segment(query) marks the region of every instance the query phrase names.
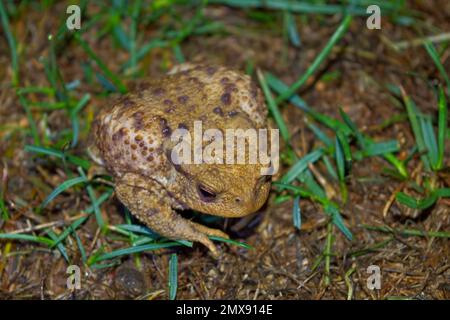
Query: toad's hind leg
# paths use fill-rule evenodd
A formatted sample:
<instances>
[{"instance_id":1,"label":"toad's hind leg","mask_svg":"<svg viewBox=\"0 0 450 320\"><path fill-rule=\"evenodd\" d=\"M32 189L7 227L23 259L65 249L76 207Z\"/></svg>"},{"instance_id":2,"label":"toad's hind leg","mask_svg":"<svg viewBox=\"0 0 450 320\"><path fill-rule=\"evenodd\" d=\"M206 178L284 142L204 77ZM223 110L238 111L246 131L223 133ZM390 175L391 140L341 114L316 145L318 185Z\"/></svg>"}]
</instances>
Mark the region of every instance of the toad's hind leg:
<instances>
[{"instance_id":1,"label":"toad's hind leg","mask_svg":"<svg viewBox=\"0 0 450 320\"><path fill-rule=\"evenodd\" d=\"M220 230L207 227L198 223L191 221L188 222L193 226L193 228L207 235L212 236L220 237L222 238L229 239L229 237L227 234Z\"/></svg>"},{"instance_id":2,"label":"toad's hind leg","mask_svg":"<svg viewBox=\"0 0 450 320\"><path fill-rule=\"evenodd\" d=\"M208 228L197 224L185 219L179 215L172 209L168 200L167 196L161 196L162 189L157 183L151 186L155 189L149 190L128 185L119 181L116 185L116 193L121 202L126 205L131 212L140 220L148 226L154 231L161 235L171 239L196 241L201 243L209 249L214 257L218 257L219 253L216 247L208 237L207 235L216 235L222 237L227 236L220 232L213 232Z\"/></svg>"}]
</instances>

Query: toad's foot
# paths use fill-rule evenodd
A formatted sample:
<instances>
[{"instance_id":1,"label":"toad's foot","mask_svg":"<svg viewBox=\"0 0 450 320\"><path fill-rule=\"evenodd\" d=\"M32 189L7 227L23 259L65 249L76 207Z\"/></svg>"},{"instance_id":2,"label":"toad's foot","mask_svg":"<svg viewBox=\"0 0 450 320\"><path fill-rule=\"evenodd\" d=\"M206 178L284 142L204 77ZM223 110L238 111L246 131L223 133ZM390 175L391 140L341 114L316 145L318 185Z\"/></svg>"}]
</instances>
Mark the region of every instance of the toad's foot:
<instances>
[{"instance_id":1,"label":"toad's foot","mask_svg":"<svg viewBox=\"0 0 450 320\"><path fill-rule=\"evenodd\" d=\"M121 202L125 204L131 212L154 231L165 237L176 240L186 240L200 242L210 250L213 257L219 258L219 251L213 243L208 237L208 235L216 236L228 239L227 235L219 230L209 228L186 219L177 214L170 206L166 197L162 197L157 190L149 190L138 187L134 187L120 182L116 186L116 193Z\"/></svg>"},{"instance_id":2,"label":"toad's foot","mask_svg":"<svg viewBox=\"0 0 450 320\"><path fill-rule=\"evenodd\" d=\"M207 227L198 223L197 223L190 221L191 224L194 228L195 229L209 236L213 236L222 238L227 239L229 239L229 236L227 234L220 230Z\"/></svg>"}]
</instances>

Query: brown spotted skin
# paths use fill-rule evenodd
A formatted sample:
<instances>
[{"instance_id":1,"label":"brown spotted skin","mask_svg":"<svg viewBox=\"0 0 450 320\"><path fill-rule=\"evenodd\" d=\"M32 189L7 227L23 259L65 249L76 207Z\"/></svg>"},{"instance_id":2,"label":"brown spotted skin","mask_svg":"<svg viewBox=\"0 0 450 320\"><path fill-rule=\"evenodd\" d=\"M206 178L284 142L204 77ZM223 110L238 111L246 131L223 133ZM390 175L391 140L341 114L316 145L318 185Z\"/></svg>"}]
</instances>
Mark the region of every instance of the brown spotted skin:
<instances>
[{"instance_id":1,"label":"brown spotted skin","mask_svg":"<svg viewBox=\"0 0 450 320\"><path fill-rule=\"evenodd\" d=\"M130 93L120 98L110 106L102 109L95 119L91 133L90 150L94 159L102 164L114 176L117 196L130 210L137 217L155 231L169 238L196 241L203 243L217 256L217 250L207 236L211 235L227 237L223 232L205 227L182 218L173 210L180 209L193 209L203 213L227 217L240 217L256 211L262 206L268 197L270 182L265 176L261 176L261 166L257 164L196 164L175 166L170 159L170 152L175 144L171 140L171 135L176 128L186 129L193 135L194 121L202 121L203 131L211 128L223 130L232 129L267 128L267 109L260 91L247 75L222 67L184 64L176 67L165 77L158 79L141 81ZM216 195L213 201L206 201L199 192L199 185L205 187Z\"/></svg>"}]
</instances>

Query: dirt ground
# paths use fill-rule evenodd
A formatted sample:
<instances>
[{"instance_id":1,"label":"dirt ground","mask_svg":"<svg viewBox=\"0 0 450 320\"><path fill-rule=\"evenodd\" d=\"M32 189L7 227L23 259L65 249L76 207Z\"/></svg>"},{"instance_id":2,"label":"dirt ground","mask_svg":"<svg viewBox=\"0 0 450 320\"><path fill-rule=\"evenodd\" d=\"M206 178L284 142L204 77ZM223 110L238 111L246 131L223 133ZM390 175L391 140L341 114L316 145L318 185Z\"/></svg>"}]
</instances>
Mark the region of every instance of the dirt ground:
<instances>
[{"instance_id":1,"label":"dirt ground","mask_svg":"<svg viewBox=\"0 0 450 320\"><path fill-rule=\"evenodd\" d=\"M382 170L389 165L381 158L368 158L354 163L347 180L349 199L342 213L355 238L350 242L335 227L330 264L330 284L326 283L327 274L323 260L315 269L314 264L326 247L328 218L319 205L307 200L301 201L302 229L297 231L292 224L292 200L275 204L276 191L272 192L267 205L249 220L218 219L209 224L226 230L233 239L243 241L255 248L248 250L233 245L217 244L224 254L217 260L210 257L204 247L165 249L122 258L119 264L101 269L83 267L81 289L71 292L66 289L67 263L58 252L40 244L21 241L0 240L0 299L116 299L121 298L168 299L168 267L171 252L178 253L178 299L348 299L386 299L391 298L450 299L450 245L447 237L409 236L372 230L366 226L388 226L399 230L450 231L450 202L444 199L415 219L405 218L399 205L395 201L383 218L383 208L402 183ZM349 30L320 69L298 93L319 112L339 119L339 105L348 113L362 131L377 140L397 139L401 145L400 157L404 157L415 142L401 102L393 97L385 87L387 83L401 85L424 113L437 114L437 101L429 85L439 83L440 75L423 46L410 46L397 52L391 44L416 39L422 31L424 35L450 31L450 2L440 1L410 1L410 7L420 13L421 26L415 28L395 24L383 18L381 30L370 30L365 27L365 19L355 17ZM10 53L3 33L0 37L0 152L5 204L11 217L8 221L0 218L0 232L11 232L49 223L57 234L91 203L87 193L79 189L71 189L58 196L39 214L35 210L55 187L67 179L69 172L56 160L27 153L23 146L34 143L27 131L27 117L11 85ZM275 13L271 26L251 18L248 11L219 5L209 5L205 10L206 17L225 24L227 32L202 35L192 35L179 44L187 61L223 64L245 71L251 60L255 68L273 73L287 83L293 83L308 67L336 29L342 19L340 15L298 20L301 48L293 47L282 33L282 16ZM22 86L48 86L41 58L48 54L47 34L56 33L66 5L60 3L42 11L28 9L18 19L11 21L19 45ZM301 156L319 143L305 124L305 114L293 105L285 104L281 109L290 132L296 153ZM88 255L103 247L106 252L126 246L113 234L101 234L93 217L77 231ZM58 52L57 61L65 81L83 78L82 64L89 57L76 43L68 42ZM82 82L77 91L92 94L91 102L83 110L79 144L73 153L85 157L85 142L93 114L106 100L99 85ZM116 48L107 37L97 39L95 26L82 36L113 72L128 58L127 53ZM156 48L141 61L148 76L160 76L177 61L171 49ZM64 110L47 110L45 114L33 108L39 130L49 130L50 136L71 128L70 120ZM124 209L113 196L100 207L104 218L111 225L124 223ZM369 291L367 267L377 265L381 271L381 289ZM75 237L70 237L64 242L74 265L82 265ZM150 39L168 22L162 18L138 30ZM450 46L441 57L446 70L450 71ZM191 19L193 10L180 8L181 19ZM410 173L420 165L417 157L408 163ZM404 116L387 126L381 125L395 115ZM442 177L450 188L449 171ZM450 165L449 149L447 144L446 167ZM35 94L30 97L39 102L41 95Z\"/></svg>"}]
</instances>

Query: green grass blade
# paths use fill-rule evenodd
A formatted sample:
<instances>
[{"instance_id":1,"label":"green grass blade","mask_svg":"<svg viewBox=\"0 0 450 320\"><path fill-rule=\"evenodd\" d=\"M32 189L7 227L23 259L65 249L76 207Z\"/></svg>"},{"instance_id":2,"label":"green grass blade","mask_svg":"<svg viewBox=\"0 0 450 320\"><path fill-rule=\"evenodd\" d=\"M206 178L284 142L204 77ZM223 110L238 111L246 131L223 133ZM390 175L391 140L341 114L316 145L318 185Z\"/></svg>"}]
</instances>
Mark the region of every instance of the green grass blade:
<instances>
[{"instance_id":1,"label":"green grass blade","mask_svg":"<svg viewBox=\"0 0 450 320\"><path fill-rule=\"evenodd\" d=\"M63 152L52 148L44 147L33 145L26 145L24 149L27 152L42 154L56 157L65 161L65 159L77 166L81 166L84 170L88 170L90 167L90 163L89 161Z\"/></svg>"},{"instance_id":2,"label":"green grass blade","mask_svg":"<svg viewBox=\"0 0 450 320\"><path fill-rule=\"evenodd\" d=\"M85 94L82 98L72 110L71 109L70 116L72 124L72 128L73 132L71 146L73 148L77 145L79 133L79 127L78 114L83 107L87 104L90 99L90 94Z\"/></svg>"},{"instance_id":3,"label":"green grass blade","mask_svg":"<svg viewBox=\"0 0 450 320\"><path fill-rule=\"evenodd\" d=\"M448 107L444 91L441 87L439 90L439 102L438 107L439 111L438 122L438 157L437 168L438 170L443 168L444 162L445 142L448 130L447 124L448 122Z\"/></svg>"},{"instance_id":4,"label":"green grass blade","mask_svg":"<svg viewBox=\"0 0 450 320\"><path fill-rule=\"evenodd\" d=\"M343 150L342 145L338 136L336 136L335 143L335 157L338 175L339 184L341 193L342 200L344 203L347 201L348 195L348 191L345 183L346 169L346 163Z\"/></svg>"},{"instance_id":5,"label":"green grass blade","mask_svg":"<svg viewBox=\"0 0 450 320\"><path fill-rule=\"evenodd\" d=\"M90 199L94 210L94 214L98 225L102 231L106 231L106 226L101 214L100 207L99 207L97 198L95 194L94 188L90 185L88 184L86 187ZM81 177L85 179L85 181L89 181L88 180L82 168L78 168L79 174L80 172Z\"/></svg>"},{"instance_id":6,"label":"green grass blade","mask_svg":"<svg viewBox=\"0 0 450 320\"><path fill-rule=\"evenodd\" d=\"M351 130L353 132L357 139L358 143L362 149L364 149L366 145L365 140L363 136L359 130L356 125L351 119L343 110L342 108L339 108L339 111L341 116L346 124Z\"/></svg>"},{"instance_id":7,"label":"green grass blade","mask_svg":"<svg viewBox=\"0 0 450 320\"><path fill-rule=\"evenodd\" d=\"M269 72L265 72L265 79L270 88L272 88L276 93L281 94L286 91L287 91L289 87L280 79L278 78L274 75ZM297 107L301 109L306 112L311 112L312 110L311 109L306 102L297 95L295 94L290 97L289 101Z\"/></svg>"},{"instance_id":8,"label":"green grass blade","mask_svg":"<svg viewBox=\"0 0 450 320\"><path fill-rule=\"evenodd\" d=\"M292 185L278 182L274 182L273 185L277 187L281 190L288 190L293 191L295 195L299 195L304 198L309 198L312 200L317 201L322 204L326 204L330 202L331 201L324 197L322 197L304 188Z\"/></svg>"},{"instance_id":9,"label":"green grass blade","mask_svg":"<svg viewBox=\"0 0 450 320\"><path fill-rule=\"evenodd\" d=\"M14 37L11 31L7 12L5 7L3 1L0 1L0 18L3 30L5 34L10 50L11 60L11 64L13 72L12 86L17 87L19 84L19 68L17 51L16 42Z\"/></svg>"},{"instance_id":10,"label":"green grass blade","mask_svg":"<svg viewBox=\"0 0 450 320\"><path fill-rule=\"evenodd\" d=\"M363 223L362 227L368 230L378 231L387 233L391 233L395 234L396 233L405 236L416 236L427 237L446 238L450 238L450 232L440 231L427 231L423 230L405 229L402 230L394 229L388 226L378 226L364 225Z\"/></svg>"},{"instance_id":11,"label":"green grass blade","mask_svg":"<svg viewBox=\"0 0 450 320\"><path fill-rule=\"evenodd\" d=\"M289 144L290 143L289 132L285 122L271 93L264 76L262 74L258 69L257 75L267 102L268 108L279 128L282 136L285 141Z\"/></svg>"},{"instance_id":12,"label":"green grass blade","mask_svg":"<svg viewBox=\"0 0 450 320\"><path fill-rule=\"evenodd\" d=\"M139 225L127 224L122 224L114 226L117 228L135 233L142 234L154 240L156 240L160 238L159 234L158 234L154 232L150 229L144 226Z\"/></svg>"},{"instance_id":13,"label":"green grass blade","mask_svg":"<svg viewBox=\"0 0 450 320\"><path fill-rule=\"evenodd\" d=\"M114 189L113 188L109 188L106 192L104 192L101 196L97 198L97 200L96 204L99 206L105 201L110 198L114 191ZM89 214L94 212L94 204L92 204L84 211Z\"/></svg>"},{"instance_id":14,"label":"green grass blade","mask_svg":"<svg viewBox=\"0 0 450 320\"><path fill-rule=\"evenodd\" d=\"M426 148L419 123L418 116L418 112L414 102L406 93L403 89L402 91L403 99L406 107L411 126L413 132L416 140L416 144L420 153L422 153L421 159L425 167L428 171L430 169L430 165L428 159L426 155Z\"/></svg>"},{"instance_id":15,"label":"green grass blade","mask_svg":"<svg viewBox=\"0 0 450 320\"><path fill-rule=\"evenodd\" d=\"M316 14L327 14L327 15L347 12L354 15L367 15L365 7L358 7L354 6L348 7L347 5L337 4L314 3L313 1L303 1L281 0L209 0L209 3L222 4L235 7L247 9L251 8L255 8L271 10L281 10L295 13ZM381 2L382 9L391 10L389 4L386 7L386 2Z\"/></svg>"},{"instance_id":16,"label":"green grass blade","mask_svg":"<svg viewBox=\"0 0 450 320\"><path fill-rule=\"evenodd\" d=\"M222 242L234 245L247 249L254 249L253 247L243 242L236 241L231 239L222 238L222 237L213 236L209 236L210 239L216 241Z\"/></svg>"},{"instance_id":17,"label":"green grass blade","mask_svg":"<svg viewBox=\"0 0 450 320\"><path fill-rule=\"evenodd\" d=\"M110 92L118 92L118 91L115 85L102 74L97 72L96 74L95 72L95 77L98 83L102 86L105 91Z\"/></svg>"},{"instance_id":18,"label":"green grass blade","mask_svg":"<svg viewBox=\"0 0 450 320\"><path fill-rule=\"evenodd\" d=\"M166 48L170 46L170 42L168 41L163 40L159 39L153 39L139 49L136 54L136 63L146 56L152 49L159 48ZM121 66L121 70L128 68L132 66L134 62L131 59Z\"/></svg>"},{"instance_id":19,"label":"green grass blade","mask_svg":"<svg viewBox=\"0 0 450 320\"><path fill-rule=\"evenodd\" d=\"M325 198L327 197L325 192L323 188L318 184L311 173L312 172L308 169L307 169L301 173L297 178L300 182L306 186L306 188L316 196L321 198Z\"/></svg>"},{"instance_id":20,"label":"green grass blade","mask_svg":"<svg viewBox=\"0 0 450 320\"><path fill-rule=\"evenodd\" d=\"M134 2L132 10L132 18L130 34L130 55L131 69L134 74L137 70L137 38L139 21L140 12L142 8L142 0L138 0Z\"/></svg>"},{"instance_id":21,"label":"green grass blade","mask_svg":"<svg viewBox=\"0 0 450 320\"><path fill-rule=\"evenodd\" d=\"M404 162L400 160L392 154L390 153L386 154L382 156L395 167L399 173L401 178L407 178L408 176L409 175Z\"/></svg>"},{"instance_id":22,"label":"green grass blade","mask_svg":"<svg viewBox=\"0 0 450 320\"><path fill-rule=\"evenodd\" d=\"M154 240L153 239L146 236L137 236L137 237L132 233L129 234L131 244L134 246L138 246L154 242Z\"/></svg>"},{"instance_id":23,"label":"green grass blade","mask_svg":"<svg viewBox=\"0 0 450 320\"><path fill-rule=\"evenodd\" d=\"M342 217L337 207L333 205L329 204L324 206L324 210L332 217L332 221L345 236L350 242L353 238L353 236L351 232L346 226Z\"/></svg>"},{"instance_id":24,"label":"green grass blade","mask_svg":"<svg viewBox=\"0 0 450 320\"><path fill-rule=\"evenodd\" d=\"M439 188L441 189L436 189L434 192L438 197L443 198L450 198L450 188Z\"/></svg>"},{"instance_id":25,"label":"green grass blade","mask_svg":"<svg viewBox=\"0 0 450 320\"><path fill-rule=\"evenodd\" d=\"M341 144L338 138L339 137L336 137L335 142L335 157L338 175L338 177L341 183L346 180L345 179L345 162L344 155Z\"/></svg>"},{"instance_id":26,"label":"green grass blade","mask_svg":"<svg viewBox=\"0 0 450 320\"><path fill-rule=\"evenodd\" d=\"M3 191L4 190L0 189L0 210L2 219L6 220L5 221L9 220L10 216L5 204Z\"/></svg>"},{"instance_id":27,"label":"green grass blade","mask_svg":"<svg viewBox=\"0 0 450 320\"><path fill-rule=\"evenodd\" d=\"M76 239L77 245L79 249L82 259L83 263L86 263L87 259L86 251L85 250L81 240L76 231L73 231L73 233Z\"/></svg>"},{"instance_id":28,"label":"green grass blade","mask_svg":"<svg viewBox=\"0 0 450 320\"><path fill-rule=\"evenodd\" d=\"M60 242L61 243L56 244L56 246L58 250L64 258L68 264L69 262L70 264L70 260L67 254L67 251L64 245ZM58 237L51 229L47 229L46 231L50 238L54 241L55 241L59 238Z\"/></svg>"},{"instance_id":29,"label":"green grass blade","mask_svg":"<svg viewBox=\"0 0 450 320\"><path fill-rule=\"evenodd\" d=\"M79 131L79 123L78 118L76 114L72 114L70 118L71 118L72 128L72 138L71 147L73 148L77 145L78 141Z\"/></svg>"},{"instance_id":30,"label":"green grass blade","mask_svg":"<svg viewBox=\"0 0 450 320\"><path fill-rule=\"evenodd\" d=\"M400 203L408 207L415 209L423 210L428 208L432 206L437 201L439 197L437 193L433 192L428 196L422 199L418 200L402 192L400 192L396 194L396 200Z\"/></svg>"},{"instance_id":31,"label":"green grass blade","mask_svg":"<svg viewBox=\"0 0 450 320\"><path fill-rule=\"evenodd\" d=\"M64 158L64 153L60 151L55 149L49 148L33 145L25 145L24 151L25 150L26 152L30 152L42 154L46 155L53 156L60 158Z\"/></svg>"},{"instance_id":32,"label":"green grass blade","mask_svg":"<svg viewBox=\"0 0 450 320\"><path fill-rule=\"evenodd\" d=\"M86 181L88 180L84 177L77 177L65 181L52 191L52 192L44 201L41 205L40 207L41 209L45 208L48 204L50 202L57 196L61 193L75 185L88 182Z\"/></svg>"},{"instance_id":33,"label":"green grass blade","mask_svg":"<svg viewBox=\"0 0 450 320\"><path fill-rule=\"evenodd\" d=\"M327 170L331 176L332 177L336 180L340 179L339 178L328 156L325 156L322 158L327 169Z\"/></svg>"},{"instance_id":34,"label":"green grass blade","mask_svg":"<svg viewBox=\"0 0 450 320\"><path fill-rule=\"evenodd\" d=\"M82 168L85 170L88 170L91 166L90 162L88 160L75 156L69 154L65 154L66 159L73 164Z\"/></svg>"},{"instance_id":35,"label":"green grass blade","mask_svg":"<svg viewBox=\"0 0 450 320\"><path fill-rule=\"evenodd\" d=\"M361 154L355 153L355 158L369 157L374 156L386 155L386 154L399 151L399 144L397 140L389 140L391 141L387 141L375 143L366 143L366 147L361 151Z\"/></svg>"},{"instance_id":36,"label":"green grass blade","mask_svg":"<svg viewBox=\"0 0 450 320\"><path fill-rule=\"evenodd\" d=\"M319 128L312 123L307 122L306 124L317 137L318 138L328 147L332 147L333 145L333 143L331 139Z\"/></svg>"},{"instance_id":37,"label":"green grass blade","mask_svg":"<svg viewBox=\"0 0 450 320\"><path fill-rule=\"evenodd\" d=\"M115 258L122 256L153 250L157 250L159 249L172 247L181 245L177 242L165 242L163 243L153 243L144 245L125 248L117 250L101 255L94 260L96 261L91 261L91 263Z\"/></svg>"},{"instance_id":38,"label":"green grass blade","mask_svg":"<svg viewBox=\"0 0 450 320\"><path fill-rule=\"evenodd\" d=\"M75 80L65 84L65 89L68 91L72 91L79 87L81 85L81 81L78 79Z\"/></svg>"},{"instance_id":39,"label":"green grass blade","mask_svg":"<svg viewBox=\"0 0 450 320\"><path fill-rule=\"evenodd\" d=\"M347 228L341 215L338 209L337 205L328 199L323 197L319 197L316 195L303 188L291 185L275 182L274 185L280 187L281 189L285 189L290 190L295 192L295 194L299 195L306 198L307 197L313 200L317 201L321 203L326 213L332 217L333 222L346 237L348 239L351 241L353 238L351 231Z\"/></svg>"},{"instance_id":40,"label":"green grass blade","mask_svg":"<svg viewBox=\"0 0 450 320\"><path fill-rule=\"evenodd\" d=\"M57 239L55 239L53 246L54 246L65 240L69 234L73 232L85 222L89 217L90 216L85 216L78 219L73 222L59 235Z\"/></svg>"},{"instance_id":41,"label":"green grass blade","mask_svg":"<svg viewBox=\"0 0 450 320\"><path fill-rule=\"evenodd\" d=\"M186 246L192 248L193 246L193 242L186 240L177 240L175 241L184 246Z\"/></svg>"},{"instance_id":42,"label":"green grass blade","mask_svg":"<svg viewBox=\"0 0 450 320\"><path fill-rule=\"evenodd\" d=\"M305 112L310 116L319 122L330 128L334 130L339 130L345 133L346 135L351 133L350 129L344 124L337 120L315 111L310 107L308 106L306 102L297 95L293 94L288 101ZM281 94L287 90L288 86L282 81L278 78L271 74L268 71L265 75L268 84L276 93Z\"/></svg>"},{"instance_id":43,"label":"green grass blade","mask_svg":"<svg viewBox=\"0 0 450 320\"><path fill-rule=\"evenodd\" d=\"M118 259L115 260L109 263L100 264L102 263L94 264L89 264L89 258L87 263L90 267L90 268L98 270L115 267L119 266L122 264L120 260Z\"/></svg>"},{"instance_id":44,"label":"green grass blade","mask_svg":"<svg viewBox=\"0 0 450 320\"><path fill-rule=\"evenodd\" d=\"M347 137L343 132L338 130L337 132L336 130L336 135L342 148L342 149L346 163L346 166L350 169L352 164L353 158L350 146L350 144Z\"/></svg>"},{"instance_id":45,"label":"green grass blade","mask_svg":"<svg viewBox=\"0 0 450 320\"><path fill-rule=\"evenodd\" d=\"M438 164L438 148L434 131L431 119L428 115L419 117L419 122L421 127L422 133L426 147L428 151L428 158L432 168L436 171Z\"/></svg>"},{"instance_id":46,"label":"green grass blade","mask_svg":"<svg viewBox=\"0 0 450 320\"><path fill-rule=\"evenodd\" d=\"M311 75L317 71L322 63L330 53L335 44L341 39L348 29L352 20L352 16L348 15L343 19L340 25L330 39L326 45L316 58L301 77L276 99L276 103L278 104L286 99L291 97L298 89L304 85Z\"/></svg>"},{"instance_id":47,"label":"green grass blade","mask_svg":"<svg viewBox=\"0 0 450 320\"><path fill-rule=\"evenodd\" d=\"M53 246L54 242L54 241L46 237L29 235L25 234L18 234L4 233L0 233L0 239L19 240L29 241L34 242L41 243L49 246Z\"/></svg>"},{"instance_id":48,"label":"green grass blade","mask_svg":"<svg viewBox=\"0 0 450 320\"><path fill-rule=\"evenodd\" d=\"M132 236L134 234L142 234L147 238L147 242L149 241L153 241L161 239L162 238L164 238L158 234L154 232L150 229L144 226L129 224L120 224L122 225L118 225L114 226L116 231L125 230L123 231L130 232L126 235ZM174 240L177 242L185 246L189 247L193 247L193 243L191 241L183 240Z\"/></svg>"},{"instance_id":49,"label":"green grass blade","mask_svg":"<svg viewBox=\"0 0 450 320\"><path fill-rule=\"evenodd\" d=\"M285 25L285 29L290 41L294 47L300 47L301 45L300 37L298 32L297 25L295 20L295 16L288 11L285 11L284 15Z\"/></svg>"},{"instance_id":50,"label":"green grass blade","mask_svg":"<svg viewBox=\"0 0 450 320\"><path fill-rule=\"evenodd\" d=\"M56 43L57 39L51 34L47 36L49 41L48 56L44 61L44 70L46 74L48 80L51 86L54 90L56 94L57 100L63 104L66 109L69 107L69 99L65 83L57 63L56 48Z\"/></svg>"},{"instance_id":51,"label":"green grass blade","mask_svg":"<svg viewBox=\"0 0 450 320\"><path fill-rule=\"evenodd\" d=\"M298 196L294 199L293 212L292 210L293 219L293 223L295 227L299 230L301 229L301 217L300 200L300 196Z\"/></svg>"},{"instance_id":52,"label":"green grass blade","mask_svg":"<svg viewBox=\"0 0 450 320\"><path fill-rule=\"evenodd\" d=\"M126 87L119 78L119 77L112 72L100 59L94 52L86 41L83 40L78 33L76 35L75 33L75 38L91 59L95 61L98 66L102 71L114 84L121 93L125 93L127 92L127 88Z\"/></svg>"},{"instance_id":53,"label":"green grass blade","mask_svg":"<svg viewBox=\"0 0 450 320\"><path fill-rule=\"evenodd\" d=\"M177 291L178 283L178 259L176 254L172 254L169 263L169 299L171 300L175 300Z\"/></svg>"},{"instance_id":54,"label":"green grass blade","mask_svg":"<svg viewBox=\"0 0 450 320\"><path fill-rule=\"evenodd\" d=\"M131 41L130 39L124 30L121 25L117 24L113 27L112 31L114 36L116 40L123 49L130 51L131 49Z\"/></svg>"},{"instance_id":55,"label":"green grass blade","mask_svg":"<svg viewBox=\"0 0 450 320\"><path fill-rule=\"evenodd\" d=\"M97 196L96 198L95 192L92 186L90 185L87 186L87 191L90 199L92 203L92 205L94 209L94 214L96 218L97 223L100 228L100 229L105 230L106 226L104 221L102 217L100 209L97 203L98 203Z\"/></svg>"},{"instance_id":56,"label":"green grass blade","mask_svg":"<svg viewBox=\"0 0 450 320\"><path fill-rule=\"evenodd\" d=\"M291 182L299 176L307 167L309 163L312 163L316 161L323 156L324 153L323 149L316 149L308 154L302 158L295 164L291 167L287 173L280 179L280 182L286 184Z\"/></svg>"},{"instance_id":57,"label":"green grass blade","mask_svg":"<svg viewBox=\"0 0 450 320\"><path fill-rule=\"evenodd\" d=\"M179 64L186 62L186 60L183 53L180 45L179 44L175 44L173 47L173 51L176 59Z\"/></svg>"},{"instance_id":58,"label":"green grass blade","mask_svg":"<svg viewBox=\"0 0 450 320\"><path fill-rule=\"evenodd\" d=\"M40 145L40 138L38 132L37 126L35 121L34 121L30 106L28 102L23 96L19 95L19 99L20 103L25 111L30 128L31 133L33 138L33 141L35 145Z\"/></svg>"},{"instance_id":59,"label":"green grass blade","mask_svg":"<svg viewBox=\"0 0 450 320\"><path fill-rule=\"evenodd\" d=\"M427 41L424 45L428 53L432 59L437 68L441 74L447 85L447 89L450 95L450 79L445 69L440 60L440 59L439 55L434 46L431 42Z\"/></svg>"},{"instance_id":60,"label":"green grass blade","mask_svg":"<svg viewBox=\"0 0 450 320\"><path fill-rule=\"evenodd\" d=\"M53 96L55 95L55 91L53 88L47 87L35 87L32 86L28 87L17 88L16 92L18 95L22 95L32 93L38 93L47 95L52 97Z\"/></svg>"}]
</instances>

